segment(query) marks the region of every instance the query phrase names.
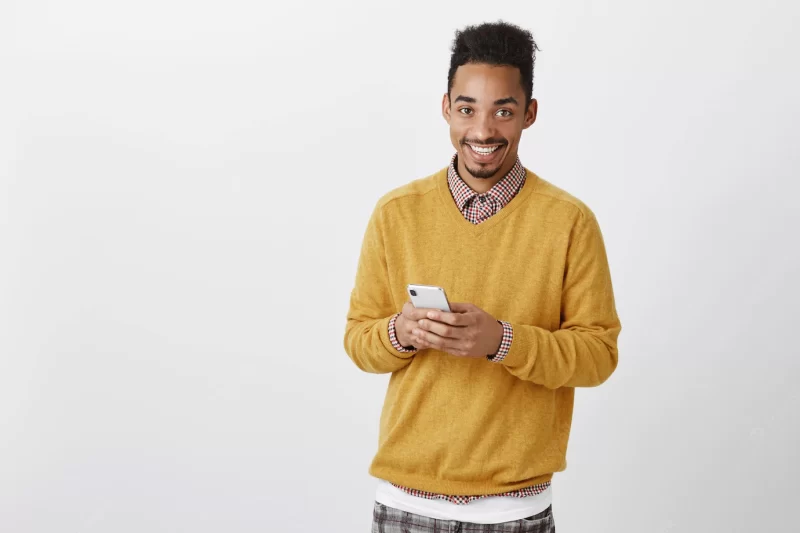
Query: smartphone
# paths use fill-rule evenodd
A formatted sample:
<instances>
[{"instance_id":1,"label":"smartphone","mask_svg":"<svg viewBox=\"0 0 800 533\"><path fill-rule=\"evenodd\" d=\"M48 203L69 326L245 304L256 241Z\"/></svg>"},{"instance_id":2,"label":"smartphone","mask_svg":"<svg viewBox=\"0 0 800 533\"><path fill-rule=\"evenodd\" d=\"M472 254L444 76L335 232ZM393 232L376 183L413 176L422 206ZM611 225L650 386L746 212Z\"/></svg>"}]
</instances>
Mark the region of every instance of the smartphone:
<instances>
[{"instance_id":1,"label":"smartphone","mask_svg":"<svg viewBox=\"0 0 800 533\"><path fill-rule=\"evenodd\" d=\"M443 288L436 286L413 284L408 284L407 289L408 293L413 304L416 308L435 309L447 312L451 312L449 301Z\"/></svg>"}]
</instances>

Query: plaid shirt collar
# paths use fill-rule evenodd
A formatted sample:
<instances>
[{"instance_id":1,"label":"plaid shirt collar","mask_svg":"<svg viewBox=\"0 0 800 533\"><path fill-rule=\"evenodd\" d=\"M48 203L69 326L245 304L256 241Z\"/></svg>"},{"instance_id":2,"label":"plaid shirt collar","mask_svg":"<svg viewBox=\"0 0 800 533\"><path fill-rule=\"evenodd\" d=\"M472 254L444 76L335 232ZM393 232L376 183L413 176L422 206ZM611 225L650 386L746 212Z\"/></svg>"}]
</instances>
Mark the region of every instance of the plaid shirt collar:
<instances>
[{"instance_id":1,"label":"plaid shirt collar","mask_svg":"<svg viewBox=\"0 0 800 533\"><path fill-rule=\"evenodd\" d=\"M500 208L505 207L521 189L526 177L526 172L518 156L515 164L507 174L487 192L481 195L469 187L459 175L456 167L457 163L457 154L453 154L448 170L448 182L450 191L460 211L464 211L466 206L475 198L482 196L487 196L495 201Z\"/></svg>"}]
</instances>

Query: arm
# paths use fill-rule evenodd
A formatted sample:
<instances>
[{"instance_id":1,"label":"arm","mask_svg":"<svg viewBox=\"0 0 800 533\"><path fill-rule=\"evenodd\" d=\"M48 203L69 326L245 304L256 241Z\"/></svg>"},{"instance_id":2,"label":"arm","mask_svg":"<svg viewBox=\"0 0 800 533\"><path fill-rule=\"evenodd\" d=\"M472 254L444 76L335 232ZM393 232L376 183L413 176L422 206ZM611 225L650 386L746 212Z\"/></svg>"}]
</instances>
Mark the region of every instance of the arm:
<instances>
[{"instance_id":1,"label":"arm","mask_svg":"<svg viewBox=\"0 0 800 533\"><path fill-rule=\"evenodd\" d=\"M385 255L384 238L380 206L376 206L369 221L363 240L354 287L351 294L344 339L344 347L346 352L358 368L366 372L375 373L389 373L408 366L417 350L399 350L390 335L390 322L394 327L393 319L397 312L390 290Z\"/></svg>"},{"instance_id":2,"label":"arm","mask_svg":"<svg viewBox=\"0 0 800 533\"><path fill-rule=\"evenodd\" d=\"M553 332L534 326L513 323L513 340L506 356L499 362L514 376L554 389L560 387L589 387L599 385L609 378L616 368L618 361L617 339L622 327L616 311L611 279L606 252L600 228L593 214L588 212L583 214L574 227L567 255L567 262L562 290L561 328Z\"/></svg>"}]
</instances>

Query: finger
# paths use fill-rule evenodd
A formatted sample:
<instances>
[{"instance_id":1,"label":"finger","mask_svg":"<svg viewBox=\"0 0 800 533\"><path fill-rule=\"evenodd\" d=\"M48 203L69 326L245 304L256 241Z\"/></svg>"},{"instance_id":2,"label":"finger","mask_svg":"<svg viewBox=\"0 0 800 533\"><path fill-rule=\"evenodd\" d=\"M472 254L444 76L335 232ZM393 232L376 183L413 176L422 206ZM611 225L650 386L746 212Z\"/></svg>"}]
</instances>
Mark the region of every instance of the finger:
<instances>
[{"instance_id":1,"label":"finger","mask_svg":"<svg viewBox=\"0 0 800 533\"><path fill-rule=\"evenodd\" d=\"M447 340L433 333L417 328L412 331L412 335L416 337L427 345L427 347L441 350L445 350L449 344Z\"/></svg>"},{"instance_id":2,"label":"finger","mask_svg":"<svg viewBox=\"0 0 800 533\"><path fill-rule=\"evenodd\" d=\"M418 321L418 327L423 330L433 333L443 338L458 339L462 338L465 334L465 328L454 326L428 319L423 319Z\"/></svg>"},{"instance_id":3,"label":"finger","mask_svg":"<svg viewBox=\"0 0 800 533\"><path fill-rule=\"evenodd\" d=\"M434 347L421 335L417 335L413 332L418 330L412 329L408 334L410 339L412 340L413 345L419 349L430 348Z\"/></svg>"},{"instance_id":4,"label":"finger","mask_svg":"<svg viewBox=\"0 0 800 533\"><path fill-rule=\"evenodd\" d=\"M403 313L408 319L416 322L417 321L426 317L429 312L434 311L434 309L424 308L415 308L412 303L409 308L403 307Z\"/></svg>"},{"instance_id":5,"label":"finger","mask_svg":"<svg viewBox=\"0 0 800 533\"><path fill-rule=\"evenodd\" d=\"M419 350L433 348L430 344L423 340L417 337L412 337L413 345L414 346Z\"/></svg>"},{"instance_id":6,"label":"finger","mask_svg":"<svg viewBox=\"0 0 800 533\"><path fill-rule=\"evenodd\" d=\"M470 303L460 302L451 302L450 305L451 311L454 313L465 313L477 310L477 307Z\"/></svg>"},{"instance_id":7,"label":"finger","mask_svg":"<svg viewBox=\"0 0 800 533\"><path fill-rule=\"evenodd\" d=\"M408 301L404 305L402 309L402 314L408 319L414 321L418 320L422 317L417 317L420 313L418 309L414 307L413 302Z\"/></svg>"},{"instance_id":8,"label":"finger","mask_svg":"<svg viewBox=\"0 0 800 533\"><path fill-rule=\"evenodd\" d=\"M431 320L442 323L460 327L466 326L472 324L472 317L461 312L455 312L449 313L436 310L427 311L426 317ZM451 311L452 309L452 303L451 305Z\"/></svg>"}]
</instances>

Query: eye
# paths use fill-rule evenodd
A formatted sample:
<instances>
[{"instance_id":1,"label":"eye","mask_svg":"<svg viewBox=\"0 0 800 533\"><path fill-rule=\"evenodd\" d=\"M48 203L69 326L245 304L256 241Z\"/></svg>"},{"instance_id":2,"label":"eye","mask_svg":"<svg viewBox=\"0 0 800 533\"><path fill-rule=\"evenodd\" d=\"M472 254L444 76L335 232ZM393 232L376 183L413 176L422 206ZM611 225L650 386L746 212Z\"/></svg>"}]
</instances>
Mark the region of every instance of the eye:
<instances>
[{"instance_id":1,"label":"eye","mask_svg":"<svg viewBox=\"0 0 800 533\"><path fill-rule=\"evenodd\" d=\"M470 108L465 107L459 109L459 112L465 115L471 115L473 110Z\"/></svg>"},{"instance_id":2,"label":"eye","mask_svg":"<svg viewBox=\"0 0 800 533\"><path fill-rule=\"evenodd\" d=\"M502 110L498 110L497 114L502 117L509 117L512 115L511 111L510 111L506 109L500 109Z\"/></svg>"}]
</instances>

